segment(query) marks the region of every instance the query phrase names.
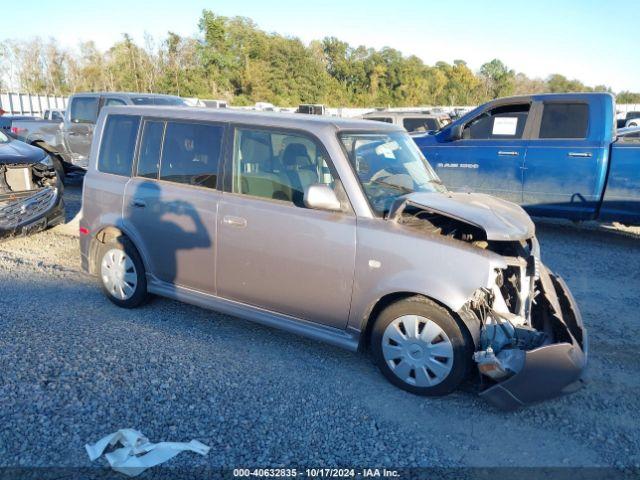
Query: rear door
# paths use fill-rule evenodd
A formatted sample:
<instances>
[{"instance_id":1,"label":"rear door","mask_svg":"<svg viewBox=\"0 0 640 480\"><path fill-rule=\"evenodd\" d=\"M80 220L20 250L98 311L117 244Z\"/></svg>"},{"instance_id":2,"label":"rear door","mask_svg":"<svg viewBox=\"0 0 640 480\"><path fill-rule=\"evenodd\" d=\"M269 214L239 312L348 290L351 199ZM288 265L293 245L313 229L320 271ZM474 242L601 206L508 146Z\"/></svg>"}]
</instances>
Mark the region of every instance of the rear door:
<instances>
[{"instance_id":1,"label":"rear door","mask_svg":"<svg viewBox=\"0 0 640 480\"><path fill-rule=\"evenodd\" d=\"M595 213L601 194L608 151L603 144L602 138L596 138L595 125L590 125L590 120L597 112L589 111L595 106L586 102L550 100L536 104L536 124L527 148L524 176L523 203L531 213L540 215L567 216L574 218L591 218Z\"/></svg>"},{"instance_id":2,"label":"rear door","mask_svg":"<svg viewBox=\"0 0 640 480\"><path fill-rule=\"evenodd\" d=\"M636 224L640 223L640 130L619 137L617 141L612 144L610 163L610 169L603 202L600 211L599 218L605 220L614 220Z\"/></svg>"},{"instance_id":3,"label":"rear door","mask_svg":"<svg viewBox=\"0 0 640 480\"><path fill-rule=\"evenodd\" d=\"M142 132L135 175L127 185L125 194L123 210L124 222L139 248L153 279L166 285L176 285L215 295L215 256L217 211L220 194L216 187L225 126L221 124L155 119L145 119Z\"/></svg>"},{"instance_id":4,"label":"rear door","mask_svg":"<svg viewBox=\"0 0 640 480\"><path fill-rule=\"evenodd\" d=\"M496 106L481 113L464 125L462 139L440 144L433 158L428 158L447 187L455 191L469 191L491 194L518 203L522 202L522 187L525 150L525 138L527 134L530 106L529 102Z\"/></svg>"}]
</instances>

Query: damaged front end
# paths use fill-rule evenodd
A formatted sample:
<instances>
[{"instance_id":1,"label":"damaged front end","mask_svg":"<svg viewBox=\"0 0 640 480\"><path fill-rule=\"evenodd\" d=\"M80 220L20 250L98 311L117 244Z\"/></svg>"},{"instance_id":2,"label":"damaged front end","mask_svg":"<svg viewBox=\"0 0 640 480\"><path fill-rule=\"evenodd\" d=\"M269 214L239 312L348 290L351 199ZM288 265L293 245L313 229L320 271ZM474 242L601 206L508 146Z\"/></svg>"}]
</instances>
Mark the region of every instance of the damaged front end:
<instances>
[{"instance_id":1,"label":"damaged front end","mask_svg":"<svg viewBox=\"0 0 640 480\"><path fill-rule=\"evenodd\" d=\"M62 184L49 157L45 157L41 162L31 163L6 163L0 164L0 240L33 233L64 222L64 206L62 198Z\"/></svg>"},{"instance_id":2,"label":"damaged front end","mask_svg":"<svg viewBox=\"0 0 640 480\"><path fill-rule=\"evenodd\" d=\"M482 195L470 195L466 198L459 194L453 194L448 197L407 197L395 206L390 217L395 222L433 234L444 236L499 255L507 265L492 272L491 287L478 289L459 313L470 330L475 342L474 358L480 373L482 388L480 395L498 408L510 410L557 396L574 390L581 385L581 378L587 362L588 345L587 336L578 307L563 279L552 274L539 260L539 250L532 223L523 211L514 205ZM468 221L463 217L479 219L476 223Z\"/></svg>"}]
</instances>

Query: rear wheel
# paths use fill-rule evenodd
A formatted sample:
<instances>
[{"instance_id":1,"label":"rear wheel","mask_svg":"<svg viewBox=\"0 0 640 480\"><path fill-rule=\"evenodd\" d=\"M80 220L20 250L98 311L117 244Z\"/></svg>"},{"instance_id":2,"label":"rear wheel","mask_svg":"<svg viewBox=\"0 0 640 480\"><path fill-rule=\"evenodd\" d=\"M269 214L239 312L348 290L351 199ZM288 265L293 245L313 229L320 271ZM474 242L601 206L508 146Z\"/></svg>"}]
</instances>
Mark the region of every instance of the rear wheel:
<instances>
[{"instance_id":1,"label":"rear wheel","mask_svg":"<svg viewBox=\"0 0 640 480\"><path fill-rule=\"evenodd\" d=\"M378 366L387 379L396 386L415 394L432 396L445 395L456 389L465 378L470 370L473 349L470 335L446 309L424 297L416 296L396 302L384 309L378 317L372 331L371 345L374 358Z\"/></svg>"},{"instance_id":2,"label":"rear wheel","mask_svg":"<svg viewBox=\"0 0 640 480\"><path fill-rule=\"evenodd\" d=\"M104 294L113 302L120 307L129 308L134 308L142 304L148 297L145 271L144 266L136 249L126 238L119 237L104 244L99 250L97 269Z\"/></svg>"}]
</instances>

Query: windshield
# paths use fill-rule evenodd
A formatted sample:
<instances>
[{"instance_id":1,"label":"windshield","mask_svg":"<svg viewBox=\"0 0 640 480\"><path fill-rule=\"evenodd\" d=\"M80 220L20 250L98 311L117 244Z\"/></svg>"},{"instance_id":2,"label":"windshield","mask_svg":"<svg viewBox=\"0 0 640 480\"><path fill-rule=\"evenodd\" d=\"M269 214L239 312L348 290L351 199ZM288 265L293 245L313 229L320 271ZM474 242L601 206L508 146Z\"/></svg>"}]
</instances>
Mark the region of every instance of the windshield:
<instances>
[{"instance_id":1,"label":"windshield","mask_svg":"<svg viewBox=\"0 0 640 480\"><path fill-rule=\"evenodd\" d=\"M1 131L0 132L0 144L10 143L10 138Z\"/></svg>"},{"instance_id":2,"label":"windshield","mask_svg":"<svg viewBox=\"0 0 640 480\"><path fill-rule=\"evenodd\" d=\"M136 105L153 105L176 106L188 106L185 100L179 97L134 97L130 99Z\"/></svg>"},{"instance_id":3,"label":"windshield","mask_svg":"<svg viewBox=\"0 0 640 480\"><path fill-rule=\"evenodd\" d=\"M365 133L341 134L340 138L348 154L348 158L356 173L366 195L373 209L378 215L385 216L397 198L408 193L419 192L445 192L446 190L435 173L409 135L405 132L392 132L390 133Z\"/></svg>"}]
</instances>

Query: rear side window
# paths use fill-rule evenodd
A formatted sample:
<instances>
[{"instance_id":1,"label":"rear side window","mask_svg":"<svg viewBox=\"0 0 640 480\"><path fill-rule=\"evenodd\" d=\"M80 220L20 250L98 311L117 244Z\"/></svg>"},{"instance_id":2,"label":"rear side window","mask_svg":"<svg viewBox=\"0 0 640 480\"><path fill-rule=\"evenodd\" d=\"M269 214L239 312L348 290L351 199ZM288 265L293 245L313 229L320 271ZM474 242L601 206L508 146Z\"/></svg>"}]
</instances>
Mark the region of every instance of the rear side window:
<instances>
[{"instance_id":1,"label":"rear side window","mask_svg":"<svg viewBox=\"0 0 640 480\"><path fill-rule=\"evenodd\" d=\"M157 179L160 166L161 149L165 123L160 121L146 121L144 124L138 157L137 172L137 176L146 178Z\"/></svg>"},{"instance_id":2,"label":"rear side window","mask_svg":"<svg viewBox=\"0 0 640 480\"><path fill-rule=\"evenodd\" d=\"M409 132L421 132L433 130L438 130L439 126L438 121L434 118L423 118L418 117L414 118L407 118L403 119L403 127Z\"/></svg>"},{"instance_id":3,"label":"rear side window","mask_svg":"<svg viewBox=\"0 0 640 480\"><path fill-rule=\"evenodd\" d=\"M463 131L463 139L521 139L523 135L530 108L530 104L519 104L517 105L511 105L501 106L485 112L475 118L466 125Z\"/></svg>"},{"instance_id":4,"label":"rear side window","mask_svg":"<svg viewBox=\"0 0 640 480\"><path fill-rule=\"evenodd\" d=\"M392 118L386 117L368 117L367 119L369 120L382 122L387 123L393 123L393 122Z\"/></svg>"},{"instance_id":5,"label":"rear side window","mask_svg":"<svg viewBox=\"0 0 640 480\"><path fill-rule=\"evenodd\" d=\"M160 179L173 182L212 188L216 188L217 174L224 131L224 127L216 125L181 122L168 122L165 133L160 173Z\"/></svg>"},{"instance_id":6,"label":"rear side window","mask_svg":"<svg viewBox=\"0 0 640 480\"><path fill-rule=\"evenodd\" d=\"M540 129L539 138L547 138L551 139L556 138L564 139L571 138L586 138L588 127L589 109L588 105L583 103L545 103Z\"/></svg>"},{"instance_id":7,"label":"rear side window","mask_svg":"<svg viewBox=\"0 0 640 480\"><path fill-rule=\"evenodd\" d=\"M130 176L140 118L136 116L122 115L110 115L106 121L102 138L99 156L98 168L101 172L125 176Z\"/></svg>"},{"instance_id":8,"label":"rear side window","mask_svg":"<svg viewBox=\"0 0 640 480\"><path fill-rule=\"evenodd\" d=\"M97 118L98 110L98 97L77 97L72 100L70 115L71 123L95 123Z\"/></svg>"}]
</instances>

